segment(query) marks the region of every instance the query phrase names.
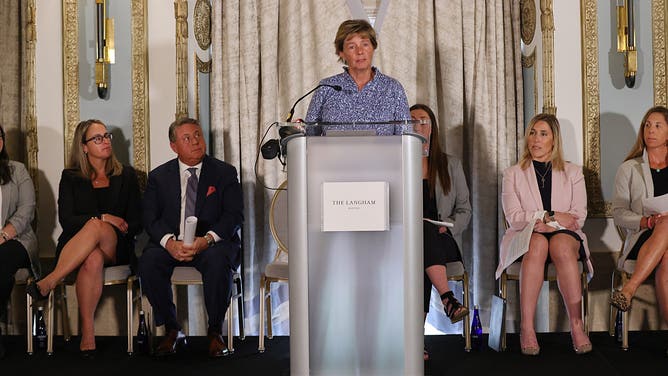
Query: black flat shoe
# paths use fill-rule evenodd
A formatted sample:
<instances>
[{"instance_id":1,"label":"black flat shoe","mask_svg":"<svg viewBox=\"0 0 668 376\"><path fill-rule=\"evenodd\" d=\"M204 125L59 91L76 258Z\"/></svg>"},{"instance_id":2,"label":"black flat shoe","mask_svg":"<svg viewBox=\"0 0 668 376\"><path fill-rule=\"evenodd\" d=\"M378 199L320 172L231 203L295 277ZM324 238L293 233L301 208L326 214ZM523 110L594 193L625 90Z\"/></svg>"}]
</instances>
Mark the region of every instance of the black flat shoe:
<instances>
[{"instance_id":1,"label":"black flat shoe","mask_svg":"<svg viewBox=\"0 0 668 376\"><path fill-rule=\"evenodd\" d=\"M96 349L89 349L87 350L80 350L80 354L83 359L94 359L96 355Z\"/></svg>"},{"instance_id":2,"label":"black flat shoe","mask_svg":"<svg viewBox=\"0 0 668 376\"><path fill-rule=\"evenodd\" d=\"M37 285L37 281L33 278L29 278L26 285L26 292L31 296L34 301L40 301L48 299L48 294L43 296Z\"/></svg>"}]
</instances>

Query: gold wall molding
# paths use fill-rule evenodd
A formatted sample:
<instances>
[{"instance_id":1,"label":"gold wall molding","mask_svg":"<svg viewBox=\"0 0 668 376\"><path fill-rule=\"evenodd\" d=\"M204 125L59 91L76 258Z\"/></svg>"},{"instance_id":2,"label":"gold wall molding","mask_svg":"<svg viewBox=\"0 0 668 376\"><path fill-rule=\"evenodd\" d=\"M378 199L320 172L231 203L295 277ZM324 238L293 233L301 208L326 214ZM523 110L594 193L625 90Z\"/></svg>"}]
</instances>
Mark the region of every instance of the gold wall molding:
<instances>
[{"instance_id":1,"label":"gold wall molding","mask_svg":"<svg viewBox=\"0 0 668 376\"><path fill-rule=\"evenodd\" d=\"M526 45L530 45L532 42L535 34L536 24L536 11L535 4L534 0L520 0L521 30L521 39Z\"/></svg>"},{"instance_id":2,"label":"gold wall molding","mask_svg":"<svg viewBox=\"0 0 668 376\"><path fill-rule=\"evenodd\" d=\"M196 62L196 68L197 72L204 73L211 73L211 68L212 60L210 60L205 62L201 60L197 54L195 54Z\"/></svg>"},{"instance_id":3,"label":"gold wall molding","mask_svg":"<svg viewBox=\"0 0 668 376\"><path fill-rule=\"evenodd\" d=\"M194 9L194 23L193 28L196 40L201 50L207 50L211 44L211 20L212 8L210 2L207 0L197 0Z\"/></svg>"},{"instance_id":4,"label":"gold wall molding","mask_svg":"<svg viewBox=\"0 0 668 376\"><path fill-rule=\"evenodd\" d=\"M523 68L530 68L534 66L535 62L535 53L536 49L534 48L531 53L527 56L523 55L521 55L521 63Z\"/></svg>"},{"instance_id":5,"label":"gold wall molding","mask_svg":"<svg viewBox=\"0 0 668 376\"><path fill-rule=\"evenodd\" d=\"M26 136L26 165L33 183L37 202L39 193L38 178L38 146L37 129L36 106L36 73L35 69L36 47L36 15L35 0L28 0L24 5L22 12L23 16L24 34L23 46L24 52L24 71L22 87L24 102L23 117L24 115L24 129Z\"/></svg>"},{"instance_id":6,"label":"gold wall molding","mask_svg":"<svg viewBox=\"0 0 668 376\"><path fill-rule=\"evenodd\" d=\"M138 172L140 187L145 187L146 174L150 166L150 157L148 149L149 126L148 103L148 69L147 26L147 0L133 0L131 4L132 24L131 36L132 42L132 86L133 166ZM78 5L78 0L62 0L63 36L63 69L64 111L64 129L65 163L69 155L74 131L80 119L79 96Z\"/></svg>"},{"instance_id":7,"label":"gold wall molding","mask_svg":"<svg viewBox=\"0 0 668 376\"><path fill-rule=\"evenodd\" d=\"M667 5L665 0L652 0L652 33L654 85L654 105L660 105L667 106L667 101L666 92L668 83L666 77L666 25L665 18L668 11Z\"/></svg>"},{"instance_id":8,"label":"gold wall molding","mask_svg":"<svg viewBox=\"0 0 668 376\"><path fill-rule=\"evenodd\" d=\"M63 90L64 112L64 152L65 164L67 165L69 155L74 131L79 121L80 112L79 105L79 71L78 67L79 63L78 46L78 0L63 0L62 6L63 28Z\"/></svg>"},{"instance_id":9,"label":"gold wall molding","mask_svg":"<svg viewBox=\"0 0 668 376\"><path fill-rule=\"evenodd\" d=\"M552 0L540 0L541 18L542 46L543 81L543 112L556 115L556 106L554 102L554 59L553 55L554 45L554 21L552 7L553 3Z\"/></svg>"},{"instance_id":10,"label":"gold wall molding","mask_svg":"<svg viewBox=\"0 0 668 376\"><path fill-rule=\"evenodd\" d=\"M583 91L583 122L584 128L583 132L584 166L585 183L587 188L588 212L588 217L604 217L609 216L609 210L602 196L600 172L600 110L599 63L597 0L581 0L582 53Z\"/></svg>"},{"instance_id":11,"label":"gold wall molding","mask_svg":"<svg viewBox=\"0 0 668 376\"><path fill-rule=\"evenodd\" d=\"M176 109L175 118L177 119L188 116L188 93L187 89L188 77L188 61L187 57L188 45L188 26L187 22L188 10L188 5L186 0L175 0L174 5L176 24L176 78Z\"/></svg>"},{"instance_id":12,"label":"gold wall molding","mask_svg":"<svg viewBox=\"0 0 668 376\"><path fill-rule=\"evenodd\" d=\"M133 144L134 155L133 159L134 167L137 171L140 187L143 191L146 185L147 175L150 169L149 133L148 80L148 56L147 33L147 0L135 0L131 2L132 25L131 35L132 43L132 70Z\"/></svg>"}]
</instances>

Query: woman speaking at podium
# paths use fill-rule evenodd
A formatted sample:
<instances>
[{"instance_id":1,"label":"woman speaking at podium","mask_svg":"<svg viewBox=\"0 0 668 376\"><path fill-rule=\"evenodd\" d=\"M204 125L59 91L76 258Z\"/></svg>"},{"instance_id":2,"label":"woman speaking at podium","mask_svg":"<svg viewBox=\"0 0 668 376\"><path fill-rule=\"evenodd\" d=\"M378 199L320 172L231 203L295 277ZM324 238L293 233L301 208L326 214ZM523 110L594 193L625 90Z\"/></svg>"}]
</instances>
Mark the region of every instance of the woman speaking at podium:
<instances>
[{"instance_id":1,"label":"woman speaking at podium","mask_svg":"<svg viewBox=\"0 0 668 376\"><path fill-rule=\"evenodd\" d=\"M410 120L410 116L407 98L403 87L398 81L380 72L377 68L372 66L373 53L378 46L375 30L366 20L346 20L339 26L334 42L336 53L345 65L344 72L324 79L319 83L324 86L316 91L310 103L305 120L309 122L380 122L400 120ZM333 86L339 86L342 90L335 90Z\"/></svg>"}]
</instances>

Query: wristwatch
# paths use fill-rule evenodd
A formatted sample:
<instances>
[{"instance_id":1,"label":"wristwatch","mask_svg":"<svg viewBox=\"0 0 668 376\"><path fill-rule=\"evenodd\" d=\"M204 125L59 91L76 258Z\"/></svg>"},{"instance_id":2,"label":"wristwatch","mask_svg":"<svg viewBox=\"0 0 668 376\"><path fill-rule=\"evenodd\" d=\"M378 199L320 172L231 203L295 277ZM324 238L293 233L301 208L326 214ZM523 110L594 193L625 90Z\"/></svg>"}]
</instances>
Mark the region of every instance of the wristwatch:
<instances>
[{"instance_id":1,"label":"wristwatch","mask_svg":"<svg viewBox=\"0 0 668 376\"><path fill-rule=\"evenodd\" d=\"M207 242L208 247L212 247L215 243L215 240L211 234L207 233L204 237Z\"/></svg>"},{"instance_id":2,"label":"wristwatch","mask_svg":"<svg viewBox=\"0 0 668 376\"><path fill-rule=\"evenodd\" d=\"M547 213L547 217L548 221L552 222L555 221L554 214L555 216L555 212L553 211L548 211Z\"/></svg>"}]
</instances>

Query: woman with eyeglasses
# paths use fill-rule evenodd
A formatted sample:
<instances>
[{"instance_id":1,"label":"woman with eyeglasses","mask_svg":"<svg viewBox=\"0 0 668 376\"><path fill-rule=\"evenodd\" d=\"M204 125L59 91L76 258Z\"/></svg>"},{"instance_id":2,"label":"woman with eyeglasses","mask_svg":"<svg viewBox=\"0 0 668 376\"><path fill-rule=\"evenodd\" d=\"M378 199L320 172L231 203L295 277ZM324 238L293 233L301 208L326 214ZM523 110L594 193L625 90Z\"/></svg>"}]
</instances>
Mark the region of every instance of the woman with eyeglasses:
<instances>
[{"instance_id":1,"label":"woman with eyeglasses","mask_svg":"<svg viewBox=\"0 0 668 376\"><path fill-rule=\"evenodd\" d=\"M81 321L81 338L80 349L83 357L92 357L96 348L94 333L94 314L101 295L103 283L103 267L112 265L135 264L134 237L141 230L140 195L136 173L132 167L122 165L115 157L111 145L112 135L100 120L87 120L79 123L75 130L68 168L63 171L59 187L58 207L59 221L63 229L56 250L57 262L54 271L37 282L31 281L27 287L28 293L36 300L46 299L49 293L67 275L78 269L76 277L76 290Z\"/></svg>"},{"instance_id":2,"label":"woman with eyeglasses","mask_svg":"<svg viewBox=\"0 0 668 376\"><path fill-rule=\"evenodd\" d=\"M5 134L3 129L0 125L0 195L2 204L0 208L0 307L6 307L13 287L15 274L21 268L29 268L35 276L40 276L40 267L37 243L37 239L30 224L34 218L35 198L33 183L26 168L22 163L10 160L5 145ZM5 351L0 337L0 358L4 357Z\"/></svg>"}]
</instances>

